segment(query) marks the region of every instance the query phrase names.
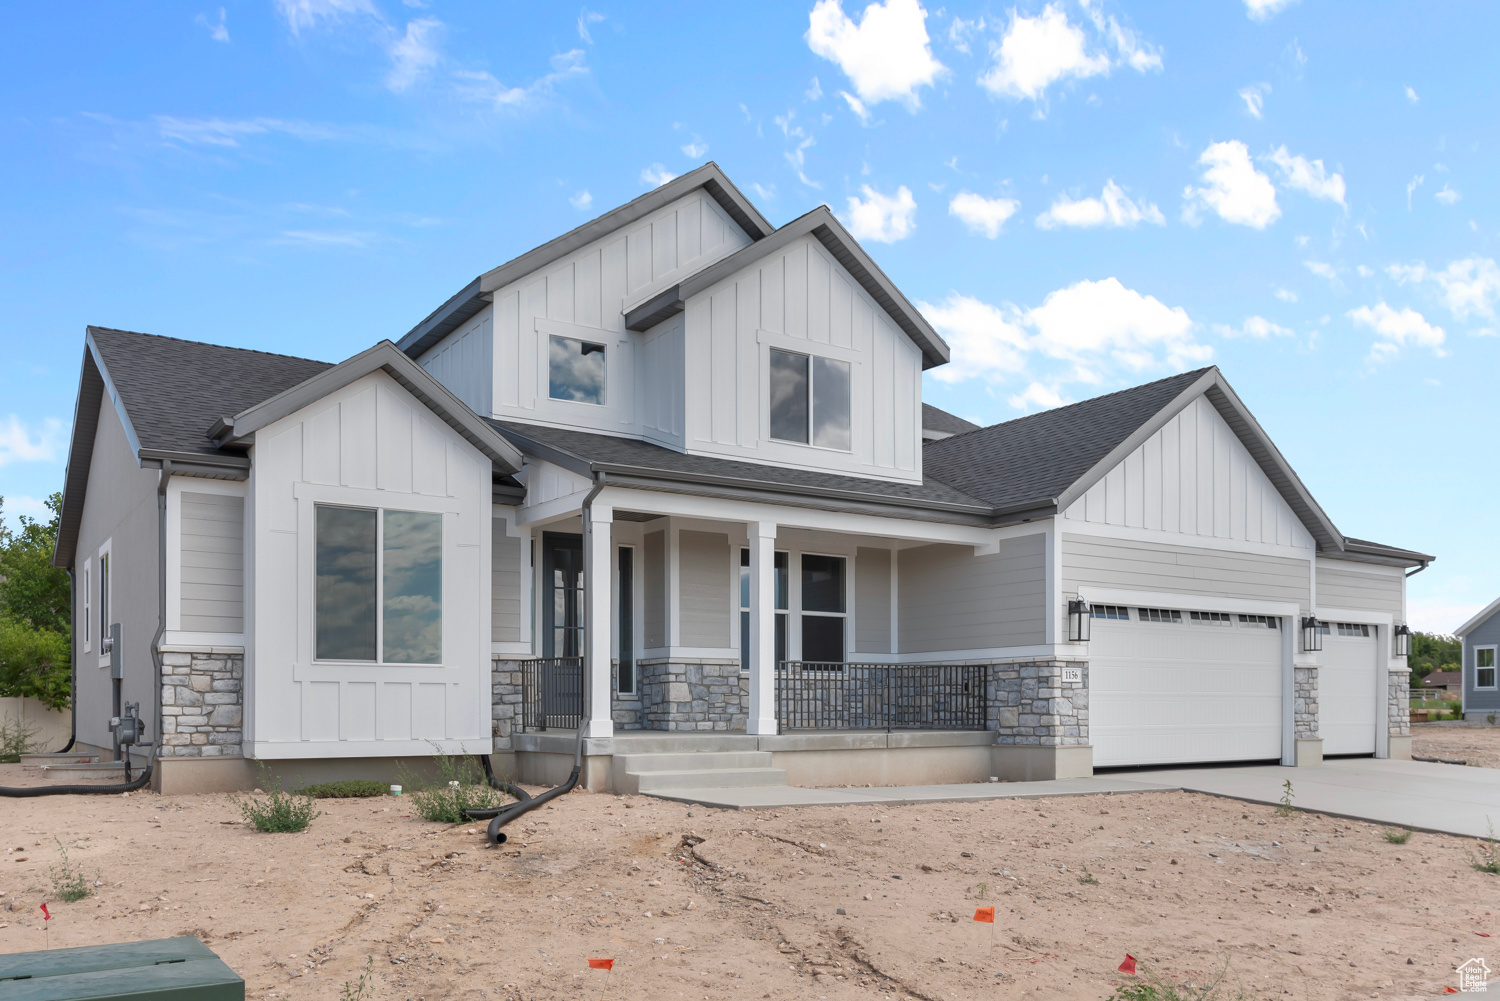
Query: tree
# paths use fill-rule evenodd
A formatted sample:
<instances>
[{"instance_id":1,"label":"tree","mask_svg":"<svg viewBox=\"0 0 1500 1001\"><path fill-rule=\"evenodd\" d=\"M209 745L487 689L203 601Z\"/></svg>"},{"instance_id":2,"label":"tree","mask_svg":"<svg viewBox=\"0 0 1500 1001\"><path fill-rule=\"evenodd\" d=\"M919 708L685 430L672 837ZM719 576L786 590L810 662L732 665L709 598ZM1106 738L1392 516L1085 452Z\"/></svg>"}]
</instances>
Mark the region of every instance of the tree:
<instances>
[{"instance_id":1,"label":"tree","mask_svg":"<svg viewBox=\"0 0 1500 1001\"><path fill-rule=\"evenodd\" d=\"M66 571L51 566L60 524L61 494L55 493L46 502L52 518L45 523L21 515L19 531L13 531L0 524L0 696L36 698L52 708L65 708L71 701L71 591Z\"/></svg>"},{"instance_id":2,"label":"tree","mask_svg":"<svg viewBox=\"0 0 1500 1001\"><path fill-rule=\"evenodd\" d=\"M1408 662L1411 672L1411 687L1416 688L1421 680L1434 671L1459 671L1461 661L1461 641L1453 636L1435 633L1413 632Z\"/></svg>"}]
</instances>

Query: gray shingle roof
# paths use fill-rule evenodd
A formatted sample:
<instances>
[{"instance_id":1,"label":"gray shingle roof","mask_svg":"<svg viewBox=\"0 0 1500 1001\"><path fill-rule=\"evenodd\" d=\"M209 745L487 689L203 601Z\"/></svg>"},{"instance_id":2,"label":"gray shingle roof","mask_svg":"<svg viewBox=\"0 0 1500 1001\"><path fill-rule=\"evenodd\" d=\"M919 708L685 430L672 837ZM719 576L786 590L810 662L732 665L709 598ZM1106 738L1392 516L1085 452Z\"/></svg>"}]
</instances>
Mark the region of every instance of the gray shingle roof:
<instances>
[{"instance_id":1,"label":"gray shingle roof","mask_svg":"<svg viewBox=\"0 0 1500 1001\"><path fill-rule=\"evenodd\" d=\"M960 434L980 429L980 425L974 424L955 415L930 404L922 403L922 429L931 430L954 435Z\"/></svg>"},{"instance_id":2,"label":"gray shingle roof","mask_svg":"<svg viewBox=\"0 0 1500 1001\"><path fill-rule=\"evenodd\" d=\"M198 454L208 456L223 454L207 433L218 418L238 413L332 367L329 363L241 348L235 348L108 328L88 327L88 331L117 390L142 448Z\"/></svg>"},{"instance_id":3,"label":"gray shingle roof","mask_svg":"<svg viewBox=\"0 0 1500 1001\"><path fill-rule=\"evenodd\" d=\"M999 512L1022 510L1051 503L1204 374L1209 369L1200 369L1088 400L925 444L923 469L929 481L938 480L991 505Z\"/></svg>"}]
</instances>

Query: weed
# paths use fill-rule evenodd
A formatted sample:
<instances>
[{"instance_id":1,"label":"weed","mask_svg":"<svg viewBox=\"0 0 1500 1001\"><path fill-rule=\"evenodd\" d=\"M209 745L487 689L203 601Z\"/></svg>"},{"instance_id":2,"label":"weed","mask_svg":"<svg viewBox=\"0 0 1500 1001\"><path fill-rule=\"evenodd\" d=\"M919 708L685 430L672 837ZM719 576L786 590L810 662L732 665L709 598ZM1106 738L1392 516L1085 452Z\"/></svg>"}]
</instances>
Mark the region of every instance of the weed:
<instances>
[{"instance_id":1,"label":"weed","mask_svg":"<svg viewBox=\"0 0 1500 1001\"><path fill-rule=\"evenodd\" d=\"M1397 844L1406 844L1410 839L1413 832L1410 830L1398 828L1387 828L1382 832L1385 840L1390 843Z\"/></svg>"},{"instance_id":2,"label":"weed","mask_svg":"<svg viewBox=\"0 0 1500 1001\"><path fill-rule=\"evenodd\" d=\"M1292 815L1294 811L1293 802L1294 795L1291 779L1286 779L1283 784L1283 790L1280 802L1276 809L1277 816L1288 817Z\"/></svg>"},{"instance_id":3,"label":"weed","mask_svg":"<svg viewBox=\"0 0 1500 1001\"><path fill-rule=\"evenodd\" d=\"M389 786L376 780L350 780L334 781L310 785L296 791L298 795L317 798L360 798L380 796L387 794Z\"/></svg>"},{"instance_id":4,"label":"weed","mask_svg":"<svg viewBox=\"0 0 1500 1001\"><path fill-rule=\"evenodd\" d=\"M1085 866L1082 871L1082 875L1077 878L1080 884L1097 885L1098 881Z\"/></svg>"},{"instance_id":5,"label":"weed","mask_svg":"<svg viewBox=\"0 0 1500 1001\"><path fill-rule=\"evenodd\" d=\"M1492 712L1492 713L1487 714L1486 719L1489 726L1496 726L1497 714Z\"/></svg>"},{"instance_id":6,"label":"weed","mask_svg":"<svg viewBox=\"0 0 1500 1001\"><path fill-rule=\"evenodd\" d=\"M1209 982L1201 986L1188 983L1180 985L1166 982L1151 969L1141 964L1138 982L1117 987L1113 996L1116 1001L1237 1001L1245 996L1242 991L1233 991L1228 982L1230 964L1226 957L1223 967Z\"/></svg>"},{"instance_id":7,"label":"weed","mask_svg":"<svg viewBox=\"0 0 1500 1001\"><path fill-rule=\"evenodd\" d=\"M508 801L504 794L489 785L470 759L439 753L434 756L438 771L438 780L430 783L404 770L400 777L403 788L410 790L414 806L418 814L428 821L455 824L467 821L466 809L493 809Z\"/></svg>"},{"instance_id":8,"label":"weed","mask_svg":"<svg viewBox=\"0 0 1500 1001\"><path fill-rule=\"evenodd\" d=\"M69 862L68 851L55 836L54 839L60 854L60 863L49 867L48 873L52 883L53 895L66 902L76 902L89 896L100 877L96 870L96 883L91 883L84 877L81 866Z\"/></svg>"},{"instance_id":9,"label":"weed","mask_svg":"<svg viewBox=\"0 0 1500 1001\"><path fill-rule=\"evenodd\" d=\"M231 800L240 810L245 821L261 832L270 833L299 832L306 829L319 814L311 796L293 794L281 789L280 780L272 776L263 762L260 767L262 789L270 790L262 795L243 798L231 796Z\"/></svg>"},{"instance_id":10,"label":"weed","mask_svg":"<svg viewBox=\"0 0 1500 1001\"><path fill-rule=\"evenodd\" d=\"M367 991L371 989L371 981L373 977L373 956L367 956L367 961L358 979L352 983L347 981L343 985L340 995L340 1001L363 1001L367 995Z\"/></svg>"},{"instance_id":11,"label":"weed","mask_svg":"<svg viewBox=\"0 0 1500 1001\"><path fill-rule=\"evenodd\" d=\"M40 732L39 725L27 723L19 717L8 714L0 727L0 763L16 763L20 761L21 755L38 751L41 746L37 739Z\"/></svg>"},{"instance_id":12,"label":"weed","mask_svg":"<svg viewBox=\"0 0 1500 1001\"><path fill-rule=\"evenodd\" d=\"M1489 834L1488 839L1478 839L1479 855L1471 861L1471 867L1478 871L1484 872L1494 875L1500 875L1500 845L1497 845L1493 824L1487 819Z\"/></svg>"}]
</instances>

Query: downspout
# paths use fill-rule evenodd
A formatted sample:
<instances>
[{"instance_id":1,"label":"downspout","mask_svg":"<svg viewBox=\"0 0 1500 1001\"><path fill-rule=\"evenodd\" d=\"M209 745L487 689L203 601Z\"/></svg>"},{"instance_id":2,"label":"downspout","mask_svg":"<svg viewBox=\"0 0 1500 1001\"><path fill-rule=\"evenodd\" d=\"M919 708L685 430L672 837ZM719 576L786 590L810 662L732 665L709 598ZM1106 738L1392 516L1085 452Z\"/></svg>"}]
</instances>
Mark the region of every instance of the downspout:
<instances>
[{"instance_id":1,"label":"downspout","mask_svg":"<svg viewBox=\"0 0 1500 1001\"><path fill-rule=\"evenodd\" d=\"M70 614L69 618L70 630L70 699L71 713L70 738L66 745L56 753L62 754L71 751L76 742L77 724L77 663L78 651L75 647L78 634L74 621L77 607L77 584L74 570L70 566L67 570L70 584Z\"/></svg>"},{"instance_id":2,"label":"downspout","mask_svg":"<svg viewBox=\"0 0 1500 1001\"><path fill-rule=\"evenodd\" d=\"M1408 571L1404 576L1408 578L1427 569L1430 564L1423 561L1415 570Z\"/></svg>"},{"instance_id":3,"label":"downspout","mask_svg":"<svg viewBox=\"0 0 1500 1001\"><path fill-rule=\"evenodd\" d=\"M163 458L161 462L161 472L157 494L158 504L158 584L159 618L158 627L151 641L150 651L155 667L155 695L157 736L153 747L160 747L162 742L162 729L164 717L161 704L164 670L163 657L160 647L165 631L167 612L166 588L167 510L167 489L172 469L172 460Z\"/></svg>"}]
</instances>

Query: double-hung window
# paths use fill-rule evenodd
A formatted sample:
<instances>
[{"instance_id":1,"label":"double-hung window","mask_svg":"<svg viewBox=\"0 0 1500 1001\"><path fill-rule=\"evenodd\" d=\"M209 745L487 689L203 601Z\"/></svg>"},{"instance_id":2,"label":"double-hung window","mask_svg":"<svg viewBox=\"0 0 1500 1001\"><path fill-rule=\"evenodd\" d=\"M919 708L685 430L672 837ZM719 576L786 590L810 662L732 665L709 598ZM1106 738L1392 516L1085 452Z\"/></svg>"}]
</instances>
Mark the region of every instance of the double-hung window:
<instances>
[{"instance_id":1,"label":"double-hung window","mask_svg":"<svg viewBox=\"0 0 1500 1001\"><path fill-rule=\"evenodd\" d=\"M315 655L317 659L395 664L440 664L442 660L442 515L433 513L327 506L316 507Z\"/></svg>"},{"instance_id":2,"label":"double-hung window","mask_svg":"<svg viewBox=\"0 0 1500 1001\"><path fill-rule=\"evenodd\" d=\"M845 660L845 641L847 612L846 599L846 561L844 557L803 554L801 558L801 607L802 661L809 663L842 664Z\"/></svg>"},{"instance_id":3,"label":"double-hung window","mask_svg":"<svg viewBox=\"0 0 1500 1001\"><path fill-rule=\"evenodd\" d=\"M572 338L550 335L548 339L549 394L552 399L600 405L605 405L606 367L606 345Z\"/></svg>"},{"instance_id":4,"label":"double-hung window","mask_svg":"<svg viewBox=\"0 0 1500 1001\"><path fill-rule=\"evenodd\" d=\"M790 352L772 348L770 352L770 435L774 439L845 451L851 450L851 363L820 356Z\"/></svg>"},{"instance_id":5,"label":"double-hung window","mask_svg":"<svg viewBox=\"0 0 1500 1001\"><path fill-rule=\"evenodd\" d=\"M99 555L98 592L99 655L101 659L101 666L109 663L109 653L105 640L109 638L110 634L112 550L112 546L101 551Z\"/></svg>"},{"instance_id":6,"label":"double-hung window","mask_svg":"<svg viewBox=\"0 0 1500 1001\"><path fill-rule=\"evenodd\" d=\"M787 658L787 627L789 612L789 556L788 552L776 551L773 560L773 589L775 618L774 629L774 666L779 667ZM739 585L741 669L744 673L749 671L751 590L750 579L750 550L743 547L740 551Z\"/></svg>"},{"instance_id":7,"label":"double-hung window","mask_svg":"<svg viewBox=\"0 0 1500 1001\"><path fill-rule=\"evenodd\" d=\"M1475 647L1475 689L1493 689L1497 688L1496 677L1496 668L1497 646L1492 646Z\"/></svg>"}]
</instances>

